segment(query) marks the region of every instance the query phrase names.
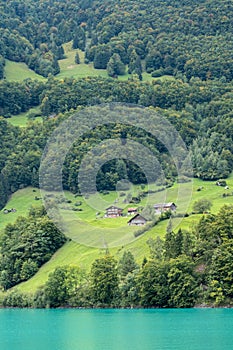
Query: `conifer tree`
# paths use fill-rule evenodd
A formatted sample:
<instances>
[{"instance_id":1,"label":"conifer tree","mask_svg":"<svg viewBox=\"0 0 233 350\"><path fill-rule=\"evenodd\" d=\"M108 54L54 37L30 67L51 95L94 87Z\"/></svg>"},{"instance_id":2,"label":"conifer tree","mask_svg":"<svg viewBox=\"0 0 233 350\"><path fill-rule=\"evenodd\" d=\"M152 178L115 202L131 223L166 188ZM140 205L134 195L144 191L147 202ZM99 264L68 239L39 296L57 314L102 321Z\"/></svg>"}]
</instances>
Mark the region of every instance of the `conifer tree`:
<instances>
[{"instance_id":1,"label":"conifer tree","mask_svg":"<svg viewBox=\"0 0 233 350\"><path fill-rule=\"evenodd\" d=\"M109 61L107 65L107 69L108 75L112 77L120 75L124 75L125 73L125 67L119 55L119 54L114 53L116 54L113 54Z\"/></svg>"},{"instance_id":2,"label":"conifer tree","mask_svg":"<svg viewBox=\"0 0 233 350\"><path fill-rule=\"evenodd\" d=\"M80 57L78 52L76 52L75 58L75 62L76 64L80 64Z\"/></svg>"}]
</instances>

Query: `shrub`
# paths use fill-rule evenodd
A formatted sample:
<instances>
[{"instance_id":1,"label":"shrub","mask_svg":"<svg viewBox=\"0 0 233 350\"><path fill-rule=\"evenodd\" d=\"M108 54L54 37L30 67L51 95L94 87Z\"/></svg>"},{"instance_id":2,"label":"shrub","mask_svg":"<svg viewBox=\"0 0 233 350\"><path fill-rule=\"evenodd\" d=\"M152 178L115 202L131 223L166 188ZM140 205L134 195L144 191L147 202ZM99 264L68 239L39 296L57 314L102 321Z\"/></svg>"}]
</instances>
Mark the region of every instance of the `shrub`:
<instances>
[{"instance_id":1,"label":"shrub","mask_svg":"<svg viewBox=\"0 0 233 350\"><path fill-rule=\"evenodd\" d=\"M177 183L186 183L191 181L191 179L185 176L181 176L177 179Z\"/></svg>"},{"instance_id":2,"label":"shrub","mask_svg":"<svg viewBox=\"0 0 233 350\"><path fill-rule=\"evenodd\" d=\"M151 74L152 77L160 77L164 75L164 69L162 68L160 69L154 70Z\"/></svg>"},{"instance_id":3,"label":"shrub","mask_svg":"<svg viewBox=\"0 0 233 350\"><path fill-rule=\"evenodd\" d=\"M77 206L81 206L82 205L82 201L77 201L79 202L75 202L74 205Z\"/></svg>"},{"instance_id":4,"label":"shrub","mask_svg":"<svg viewBox=\"0 0 233 350\"><path fill-rule=\"evenodd\" d=\"M201 199L197 201L196 201L193 206L193 209L194 213L199 213L199 214L209 211L212 205L212 203L207 199Z\"/></svg>"},{"instance_id":5,"label":"shrub","mask_svg":"<svg viewBox=\"0 0 233 350\"><path fill-rule=\"evenodd\" d=\"M27 307L31 307L32 305L32 300L29 295L24 294L16 290L14 290L9 292L8 292L3 300L3 303L2 303L4 307L18 307L22 308Z\"/></svg>"},{"instance_id":6,"label":"shrub","mask_svg":"<svg viewBox=\"0 0 233 350\"><path fill-rule=\"evenodd\" d=\"M228 185L227 184L226 180L220 179L216 181L216 185L224 187Z\"/></svg>"}]
</instances>

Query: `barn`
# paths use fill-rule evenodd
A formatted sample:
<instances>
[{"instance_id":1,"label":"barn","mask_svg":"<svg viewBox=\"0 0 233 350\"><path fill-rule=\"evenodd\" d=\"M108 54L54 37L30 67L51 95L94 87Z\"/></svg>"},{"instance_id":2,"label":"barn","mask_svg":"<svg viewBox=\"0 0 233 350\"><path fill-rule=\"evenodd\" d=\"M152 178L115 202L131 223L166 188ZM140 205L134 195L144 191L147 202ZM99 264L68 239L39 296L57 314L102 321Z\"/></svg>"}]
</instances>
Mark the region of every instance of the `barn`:
<instances>
[{"instance_id":1,"label":"barn","mask_svg":"<svg viewBox=\"0 0 233 350\"><path fill-rule=\"evenodd\" d=\"M142 226L146 224L147 220L147 219L142 216L143 215L137 214L135 216L128 221L128 225Z\"/></svg>"}]
</instances>

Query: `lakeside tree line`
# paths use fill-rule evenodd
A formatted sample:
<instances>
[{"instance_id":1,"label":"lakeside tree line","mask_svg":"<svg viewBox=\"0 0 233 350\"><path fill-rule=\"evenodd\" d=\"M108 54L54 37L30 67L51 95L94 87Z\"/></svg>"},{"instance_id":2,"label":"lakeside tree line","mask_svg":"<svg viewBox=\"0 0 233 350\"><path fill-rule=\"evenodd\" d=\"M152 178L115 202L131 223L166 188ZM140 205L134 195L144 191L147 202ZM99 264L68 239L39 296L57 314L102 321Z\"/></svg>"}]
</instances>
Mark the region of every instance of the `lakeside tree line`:
<instances>
[{"instance_id":1,"label":"lakeside tree line","mask_svg":"<svg viewBox=\"0 0 233 350\"><path fill-rule=\"evenodd\" d=\"M233 206L223 206L217 215L210 214L203 216L191 232L179 229L176 233L168 229L164 239L157 237L151 237L147 242L150 249L150 255L144 258L142 264L138 264L130 251L125 250L117 260L108 252L100 252L100 257L93 262L90 271L86 271L75 265L67 265L58 267L50 273L47 282L33 294L23 294L16 289L7 293L2 302L3 306L38 307L154 307L164 308L191 307L197 305L232 305L233 295L233 278L232 269L233 247ZM22 225L26 225L28 233L28 224L32 225L31 220L20 219L20 225L9 225L5 230L5 235L9 239L1 241L1 285L7 290L11 285L6 285L6 276L16 283L17 271L20 271L21 281L31 277L36 271L35 267L40 259L40 255L36 252L41 251L42 234L36 236L36 240L31 232L29 236L21 231ZM42 222L38 210L29 214L37 218L37 222L33 221L34 231L41 231ZM36 250L26 246L31 239L32 244L39 246ZM14 269L14 275L9 273L12 264L17 265ZM44 248L51 254L51 244ZM26 258L18 261L19 253ZM59 243L64 243L64 238L60 235ZM47 230L43 237L48 237L48 230ZM3 264L8 259L7 267Z\"/></svg>"}]
</instances>

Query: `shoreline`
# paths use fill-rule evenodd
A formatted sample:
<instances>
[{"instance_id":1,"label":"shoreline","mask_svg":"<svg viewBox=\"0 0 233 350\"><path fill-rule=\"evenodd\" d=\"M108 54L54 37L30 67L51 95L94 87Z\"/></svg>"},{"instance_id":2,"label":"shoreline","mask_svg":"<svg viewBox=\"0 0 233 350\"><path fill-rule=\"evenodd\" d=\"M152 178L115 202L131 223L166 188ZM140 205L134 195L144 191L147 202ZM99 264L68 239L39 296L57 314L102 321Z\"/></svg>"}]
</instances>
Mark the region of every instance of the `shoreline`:
<instances>
[{"instance_id":1,"label":"shoreline","mask_svg":"<svg viewBox=\"0 0 233 350\"><path fill-rule=\"evenodd\" d=\"M1 305L0 304L0 309L20 309L41 310L54 310L71 309L76 310L74 309L83 310L178 310L205 309L232 309L233 305L222 305L218 306L212 305L202 304L204 305L197 305L193 307L187 308L173 308L147 307L108 307L79 307L69 306L49 307L44 307L39 308L33 307L7 306L6 307Z\"/></svg>"}]
</instances>

